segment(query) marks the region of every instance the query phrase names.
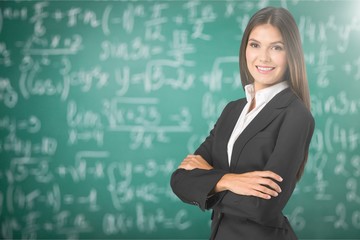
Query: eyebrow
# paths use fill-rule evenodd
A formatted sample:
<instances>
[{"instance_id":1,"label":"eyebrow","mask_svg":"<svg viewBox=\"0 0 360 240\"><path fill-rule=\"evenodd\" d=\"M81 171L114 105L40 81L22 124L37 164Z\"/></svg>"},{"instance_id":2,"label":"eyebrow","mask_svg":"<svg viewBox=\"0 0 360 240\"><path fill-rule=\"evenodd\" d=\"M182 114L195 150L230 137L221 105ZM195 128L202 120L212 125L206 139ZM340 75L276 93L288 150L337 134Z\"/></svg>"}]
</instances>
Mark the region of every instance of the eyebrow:
<instances>
[{"instance_id":1,"label":"eyebrow","mask_svg":"<svg viewBox=\"0 0 360 240\"><path fill-rule=\"evenodd\" d=\"M283 41L276 41L269 44L273 45L276 44L280 44L285 45ZM261 42L255 39L252 38L248 40L248 42L251 41L258 42L256 43L261 43Z\"/></svg>"}]
</instances>

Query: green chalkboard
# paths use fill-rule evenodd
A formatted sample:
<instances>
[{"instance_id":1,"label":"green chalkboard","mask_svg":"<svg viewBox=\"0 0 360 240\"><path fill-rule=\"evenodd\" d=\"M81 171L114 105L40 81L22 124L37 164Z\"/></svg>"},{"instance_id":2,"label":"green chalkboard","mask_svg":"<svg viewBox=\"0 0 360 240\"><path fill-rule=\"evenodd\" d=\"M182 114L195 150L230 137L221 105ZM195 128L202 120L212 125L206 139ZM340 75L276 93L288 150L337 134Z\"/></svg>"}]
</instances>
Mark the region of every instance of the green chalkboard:
<instances>
[{"instance_id":1,"label":"green chalkboard","mask_svg":"<svg viewBox=\"0 0 360 240\"><path fill-rule=\"evenodd\" d=\"M297 187L285 211L300 239L360 239L360 38L360 1L301 1L297 0L253 1L218 0L214 1L145 1L1 1L0 6L0 227L0 238L15 239L207 239L209 234L210 214L180 202L172 192L169 183L171 173L188 153L194 151L207 135L226 103L244 96L238 68L238 52L243 31L251 15L259 9L268 5L285 7L293 13L301 32L311 90L312 112L317 122L304 177Z\"/></svg>"}]
</instances>

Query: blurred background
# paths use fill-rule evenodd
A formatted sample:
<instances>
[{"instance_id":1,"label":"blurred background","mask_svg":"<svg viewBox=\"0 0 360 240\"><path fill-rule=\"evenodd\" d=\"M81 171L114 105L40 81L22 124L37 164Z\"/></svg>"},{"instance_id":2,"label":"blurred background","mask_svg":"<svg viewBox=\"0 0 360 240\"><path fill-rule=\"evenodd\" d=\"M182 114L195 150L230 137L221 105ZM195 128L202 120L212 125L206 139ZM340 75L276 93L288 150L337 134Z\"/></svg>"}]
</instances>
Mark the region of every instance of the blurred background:
<instances>
[{"instance_id":1,"label":"blurred background","mask_svg":"<svg viewBox=\"0 0 360 240\"><path fill-rule=\"evenodd\" d=\"M284 212L289 219L300 239L360 239L360 47L360 4L357 0L333 1L268 0L248 1L223 0L211 1L169 1L124 0L120 1L1 1L0 6L0 239L207 239L209 234L210 213L180 202L171 191L169 181L172 172L187 154L193 152L208 134L227 102L244 97L238 66L238 54L242 34L250 17L258 10L266 6L282 6L292 12L300 29L310 85L312 109L316 122L316 127L310 148L309 160L304 174Z\"/></svg>"}]
</instances>

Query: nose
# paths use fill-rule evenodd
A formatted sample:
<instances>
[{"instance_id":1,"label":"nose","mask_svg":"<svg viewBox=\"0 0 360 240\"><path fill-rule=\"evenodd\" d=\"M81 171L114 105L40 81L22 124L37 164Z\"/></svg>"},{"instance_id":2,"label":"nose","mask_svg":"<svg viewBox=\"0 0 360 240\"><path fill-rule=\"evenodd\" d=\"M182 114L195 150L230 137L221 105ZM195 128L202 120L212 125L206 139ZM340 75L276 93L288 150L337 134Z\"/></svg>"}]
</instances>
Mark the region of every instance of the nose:
<instances>
[{"instance_id":1,"label":"nose","mask_svg":"<svg viewBox=\"0 0 360 240\"><path fill-rule=\"evenodd\" d=\"M265 50L261 51L261 52L259 56L259 59L260 61L265 63L267 62L271 62L271 58L268 50Z\"/></svg>"}]
</instances>

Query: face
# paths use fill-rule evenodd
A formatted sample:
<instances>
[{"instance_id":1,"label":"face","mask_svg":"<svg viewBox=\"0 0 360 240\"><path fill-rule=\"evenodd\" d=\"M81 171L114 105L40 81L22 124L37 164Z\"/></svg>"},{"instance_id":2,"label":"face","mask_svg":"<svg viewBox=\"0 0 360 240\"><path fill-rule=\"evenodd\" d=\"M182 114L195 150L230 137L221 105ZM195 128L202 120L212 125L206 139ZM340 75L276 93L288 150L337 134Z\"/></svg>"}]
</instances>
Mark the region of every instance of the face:
<instances>
[{"instance_id":1,"label":"face","mask_svg":"<svg viewBox=\"0 0 360 240\"><path fill-rule=\"evenodd\" d=\"M283 77L286 71L287 67L286 51L282 36L279 30L275 27L269 24L264 24L255 27L250 33L246 49L246 57L247 67L254 80L255 90L259 90L273 85L283 80Z\"/></svg>"}]
</instances>

